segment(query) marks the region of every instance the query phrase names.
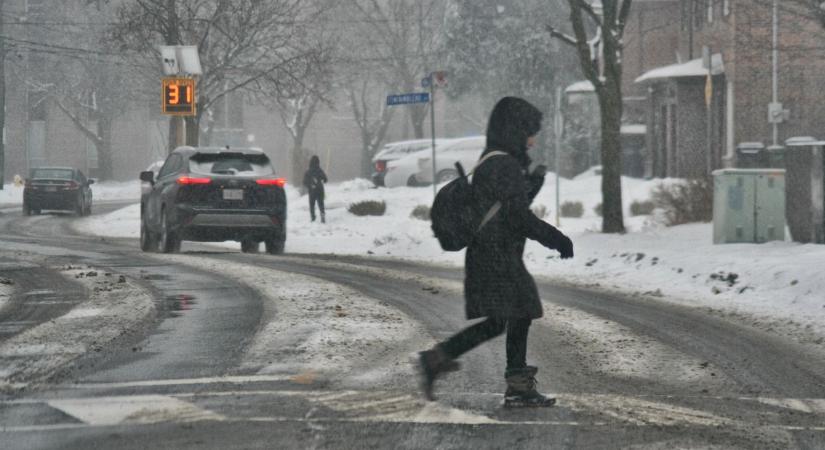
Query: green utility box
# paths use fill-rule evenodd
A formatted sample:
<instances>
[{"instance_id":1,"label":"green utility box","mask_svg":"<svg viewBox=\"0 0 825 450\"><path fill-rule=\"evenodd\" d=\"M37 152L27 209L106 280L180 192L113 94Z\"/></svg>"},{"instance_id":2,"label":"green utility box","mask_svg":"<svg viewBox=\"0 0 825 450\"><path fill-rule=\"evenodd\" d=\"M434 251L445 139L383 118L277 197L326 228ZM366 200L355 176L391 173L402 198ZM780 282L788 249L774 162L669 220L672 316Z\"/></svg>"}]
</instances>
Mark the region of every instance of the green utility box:
<instances>
[{"instance_id":1,"label":"green utility box","mask_svg":"<svg viewBox=\"0 0 825 450\"><path fill-rule=\"evenodd\" d=\"M713 208L714 244L731 243L759 243L785 239L785 171L781 169L721 169L713 172L714 180L714 203Z\"/></svg>"}]
</instances>

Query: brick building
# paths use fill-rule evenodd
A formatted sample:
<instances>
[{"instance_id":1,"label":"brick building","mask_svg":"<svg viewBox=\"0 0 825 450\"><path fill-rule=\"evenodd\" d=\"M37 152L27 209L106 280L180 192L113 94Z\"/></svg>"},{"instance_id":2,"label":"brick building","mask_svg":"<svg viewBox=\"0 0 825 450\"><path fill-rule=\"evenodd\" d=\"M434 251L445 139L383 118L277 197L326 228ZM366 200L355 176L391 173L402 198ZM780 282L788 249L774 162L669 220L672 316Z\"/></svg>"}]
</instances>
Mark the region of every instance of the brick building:
<instances>
[{"instance_id":1,"label":"brick building","mask_svg":"<svg viewBox=\"0 0 825 450\"><path fill-rule=\"evenodd\" d=\"M772 0L682 0L671 4L672 17L679 17L678 27L669 30L679 43L671 63L644 72L635 79L637 85L647 90L647 111L648 173L653 176L705 177L714 169L737 164L737 145L748 142L759 142L766 146L774 144L773 128L768 121L768 106L772 98ZM777 144L792 136L807 135L822 136L820 121L825 115L825 34L822 27L790 2L779 2L778 26L778 99L790 113L788 119L777 126ZM633 60L626 60L626 74L632 73Z\"/></svg>"}]
</instances>

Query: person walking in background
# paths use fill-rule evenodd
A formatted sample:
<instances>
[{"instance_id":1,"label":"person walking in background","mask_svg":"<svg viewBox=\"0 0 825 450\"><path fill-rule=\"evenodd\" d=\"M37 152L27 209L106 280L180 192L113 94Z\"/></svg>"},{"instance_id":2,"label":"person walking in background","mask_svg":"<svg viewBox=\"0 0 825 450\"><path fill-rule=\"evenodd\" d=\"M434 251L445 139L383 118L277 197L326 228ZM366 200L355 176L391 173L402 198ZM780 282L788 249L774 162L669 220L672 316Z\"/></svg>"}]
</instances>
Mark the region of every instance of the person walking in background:
<instances>
[{"instance_id":1,"label":"person walking in background","mask_svg":"<svg viewBox=\"0 0 825 450\"><path fill-rule=\"evenodd\" d=\"M530 103L520 98L506 97L499 101L491 114L487 131L487 146L481 157L496 150L508 154L491 158L477 167L472 179L472 193L478 211L487 211L499 201L502 209L474 235L467 249L465 259L465 308L468 319L487 318L467 328L419 355L419 363L422 376L422 387L427 398L433 400L433 386L438 376L459 369L456 358L486 341L506 332L506 381L505 406L552 406L556 401L539 393L536 389L537 368L526 364L527 337L532 320L542 317L543 309L536 285L522 261L526 238L534 239L548 248L558 250L562 258L573 258L573 242L556 228L535 216L530 209L530 204L543 185L545 169L541 166L531 174L527 174L530 161L527 151L534 144L541 127L542 113Z\"/></svg>"},{"instance_id":2,"label":"person walking in background","mask_svg":"<svg viewBox=\"0 0 825 450\"><path fill-rule=\"evenodd\" d=\"M308 189L311 219L314 222L316 218L315 209L315 205L317 202L320 214L321 222L325 224L325 215L324 196L325 194L324 185L328 180L326 174L320 166L320 160L317 155L313 155L310 160L309 164L309 168L305 173L303 181L303 185Z\"/></svg>"}]
</instances>

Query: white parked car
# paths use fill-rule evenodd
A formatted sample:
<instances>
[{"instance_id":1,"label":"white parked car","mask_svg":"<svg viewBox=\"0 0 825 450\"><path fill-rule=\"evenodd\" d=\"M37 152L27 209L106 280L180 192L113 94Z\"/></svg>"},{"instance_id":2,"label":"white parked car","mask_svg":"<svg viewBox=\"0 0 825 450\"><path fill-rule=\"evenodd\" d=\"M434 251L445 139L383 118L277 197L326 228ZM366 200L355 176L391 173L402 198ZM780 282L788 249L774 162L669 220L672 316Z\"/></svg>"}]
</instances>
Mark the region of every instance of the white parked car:
<instances>
[{"instance_id":1,"label":"white parked car","mask_svg":"<svg viewBox=\"0 0 825 450\"><path fill-rule=\"evenodd\" d=\"M385 177L387 173L388 163L401 159L411 154L431 148L432 143L432 139L420 139L418 140L402 141L387 143L372 159L374 171L372 175L372 181L377 186L385 186ZM449 140L445 139L436 139L436 146L445 145Z\"/></svg>"},{"instance_id":2,"label":"white parked car","mask_svg":"<svg viewBox=\"0 0 825 450\"><path fill-rule=\"evenodd\" d=\"M470 172L475 166L486 145L486 136L481 136L457 139L449 143L439 150L437 146L436 169L436 183L440 184L451 180L457 177L458 173L455 167L456 162L460 163L466 172ZM414 176L419 184L432 184L433 172L431 155L426 155L418 159L419 169Z\"/></svg>"},{"instance_id":3,"label":"white parked car","mask_svg":"<svg viewBox=\"0 0 825 450\"><path fill-rule=\"evenodd\" d=\"M386 170L383 180L384 186L390 188L408 186L418 186L419 184L415 176L419 170L419 159L426 157L426 155L431 154L431 149L426 149L387 163Z\"/></svg>"}]
</instances>

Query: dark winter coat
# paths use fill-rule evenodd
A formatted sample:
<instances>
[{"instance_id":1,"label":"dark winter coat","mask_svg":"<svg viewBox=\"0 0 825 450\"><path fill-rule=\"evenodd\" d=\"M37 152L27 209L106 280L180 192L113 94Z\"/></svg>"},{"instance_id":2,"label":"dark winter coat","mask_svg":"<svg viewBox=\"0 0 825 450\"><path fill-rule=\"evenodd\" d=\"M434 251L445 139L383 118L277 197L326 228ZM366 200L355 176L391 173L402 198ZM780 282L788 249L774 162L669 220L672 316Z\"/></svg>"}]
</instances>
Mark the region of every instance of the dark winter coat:
<instances>
[{"instance_id":1,"label":"dark winter coat","mask_svg":"<svg viewBox=\"0 0 825 450\"><path fill-rule=\"evenodd\" d=\"M328 180L326 174L321 168L318 156L313 156L310 160L310 167L305 173L303 181L303 185L307 188L310 194L316 196L323 196L324 192L324 185Z\"/></svg>"},{"instance_id":2,"label":"dark winter coat","mask_svg":"<svg viewBox=\"0 0 825 450\"><path fill-rule=\"evenodd\" d=\"M482 317L523 318L540 318L544 313L535 282L527 270L522 260L526 238L534 239L549 248L558 249L567 257L572 256L572 243L566 236L549 224L536 217L530 210L530 205L545 180L543 174L527 175L530 160L527 154L527 138L540 130L541 113L526 101L515 98L505 98L497 104L491 116L487 134L487 147L484 154L497 150L505 152L509 155L493 157L478 168L472 178L473 194L480 211L485 214L495 202L500 201L503 207L491 221L486 224L467 248L465 288L466 312L469 319Z\"/></svg>"}]
</instances>

